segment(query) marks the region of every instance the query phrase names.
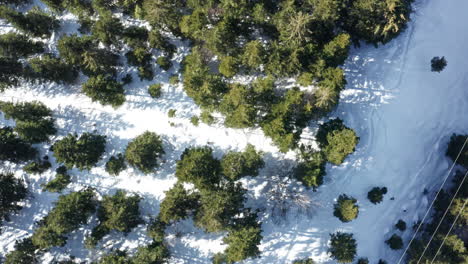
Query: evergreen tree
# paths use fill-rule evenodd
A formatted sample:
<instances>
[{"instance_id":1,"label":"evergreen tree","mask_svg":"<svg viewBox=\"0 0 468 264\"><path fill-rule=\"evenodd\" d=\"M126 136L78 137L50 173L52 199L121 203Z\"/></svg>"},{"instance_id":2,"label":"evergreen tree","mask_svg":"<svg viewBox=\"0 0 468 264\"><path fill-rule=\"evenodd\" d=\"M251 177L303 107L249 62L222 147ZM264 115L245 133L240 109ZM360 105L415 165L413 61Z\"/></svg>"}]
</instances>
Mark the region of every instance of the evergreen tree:
<instances>
[{"instance_id":1,"label":"evergreen tree","mask_svg":"<svg viewBox=\"0 0 468 264\"><path fill-rule=\"evenodd\" d=\"M130 165L140 170L146 174L153 172L155 168L159 167L159 160L165 152L164 151L161 138L156 134L152 132L147 131L137 137L132 141L128 144L125 153L125 158Z\"/></svg>"},{"instance_id":2,"label":"evergreen tree","mask_svg":"<svg viewBox=\"0 0 468 264\"><path fill-rule=\"evenodd\" d=\"M105 168L106 172L112 175L117 176L119 175L121 171L125 170L127 166L126 167L124 155L121 153L119 153L119 154L115 156L111 156L109 160L107 162L105 166Z\"/></svg>"},{"instance_id":3,"label":"evergreen tree","mask_svg":"<svg viewBox=\"0 0 468 264\"><path fill-rule=\"evenodd\" d=\"M356 241L353 237L353 234L349 233L335 232L337 233L330 234L331 239L330 243L330 247L329 251L332 257L339 263L349 263L353 261L356 255L356 248L357 246Z\"/></svg>"},{"instance_id":4,"label":"evergreen tree","mask_svg":"<svg viewBox=\"0 0 468 264\"><path fill-rule=\"evenodd\" d=\"M56 169L56 175L54 179L43 185L41 185L43 189L43 190L51 192L62 192L62 190L66 188L71 182L71 178L69 174L67 172L67 168L64 166L60 166L60 167Z\"/></svg>"},{"instance_id":5,"label":"evergreen tree","mask_svg":"<svg viewBox=\"0 0 468 264\"><path fill-rule=\"evenodd\" d=\"M389 239L385 241L386 245L387 243L391 249L395 250L402 249L403 245L403 241L401 237L395 234L393 234Z\"/></svg>"},{"instance_id":6,"label":"evergreen tree","mask_svg":"<svg viewBox=\"0 0 468 264\"><path fill-rule=\"evenodd\" d=\"M0 37L0 56L5 57L11 58L26 57L35 54L40 53L44 51L43 42L35 42L31 41L28 37L16 33L10 32L11 33L1 34Z\"/></svg>"},{"instance_id":7,"label":"evergreen tree","mask_svg":"<svg viewBox=\"0 0 468 264\"><path fill-rule=\"evenodd\" d=\"M35 161L31 162L23 167L23 170L28 173L33 174L41 174L51 167L51 163L47 160L43 160L45 161Z\"/></svg>"},{"instance_id":8,"label":"evergreen tree","mask_svg":"<svg viewBox=\"0 0 468 264\"><path fill-rule=\"evenodd\" d=\"M259 225L253 226L248 226L233 230L229 232L227 236L223 240L223 242L228 245L225 251L226 259L228 263L232 263L241 261L252 257L256 257L260 255L260 251L258 246L263 238L261 234L262 231Z\"/></svg>"},{"instance_id":9,"label":"evergreen tree","mask_svg":"<svg viewBox=\"0 0 468 264\"><path fill-rule=\"evenodd\" d=\"M259 69L260 65L264 64L265 62L266 51L261 42L257 40L256 40L248 42L245 46L244 51L241 58L242 62L242 65L244 65L250 69L256 70Z\"/></svg>"},{"instance_id":10,"label":"evergreen tree","mask_svg":"<svg viewBox=\"0 0 468 264\"><path fill-rule=\"evenodd\" d=\"M59 58L57 58L50 54L46 54L41 57L36 57L28 60L29 66L27 70L30 77L35 79L36 78L48 81L52 81L62 83L73 83L77 77L78 73L75 67L71 65L66 63Z\"/></svg>"},{"instance_id":11,"label":"evergreen tree","mask_svg":"<svg viewBox=\"0 0 468 264\"><path fill-rule=\"evenodd\" d=\"M112 13L107 11L107 12L101 14L99 18L92 27L92 35L97 39L107 46L114 45L118 45L118 41L122 34L124 29L119 19L112 16Z\"/></svg>"},{"instance_id":12,"label":"evergreen tree","mask_svg":"<svg viewBox=\"0 0 468 264\"><path fill-rule=\"evenodd\" d=\"M260 169L264 167L264 162L262 158L262 152L257 152L254 146L249 143L243 152L235 152L231 151L224 155L222 159L220 164L223 175L230 179L234 181L246 176L257 176Z\"/></svg>"},{"instance_id":13,"label":"evergreen tree","mask_svg":"<svg viewBox=\"0 0 468 264\"><path fill-rule=\"evenodd\" d=\"M238 84L232 84L231 88L227 94L223 98L220 104L220 110L226 117L224 124L228 127L239 128L245 128L254 126L256 119L257 111L254 99L254 95L252 89L244 85Z\"/></svg>"},{"instance_id":14,"label":"evergreen tree","mask_svg":"<svg viewBox=\"0 0 468 264\"><path fill-rule=\"evenodd\" d=\"M23 32L31 35L34 37L50 37L53 31L59 28L59 24L58 20L53 17L42 11L38 8L34 7L24 14L13 10L5 6L0 6L0 18L7 20L9 23L13 24L14 27Z\"/></svg>"},{"instance_id":15,"label":"evergreen tree","mask_svg":"<svg viewBox=\"0 0 468 264\"><path fill-rule=\"evenodd\" d=\"M172 188L165 192L165 197L160 206L159 219L164 223L168 224L174 221L182 220L189 216L190 213L197 208L198 204L198 194L185 190L182 184L176 183Z\"/></svg>"},{"instance_id":16,"label":"evergreen tree","mask_svg":"<svg viewBox=\"0 0 468 264\"><path fill-rule=\"evenodd\" d=\"M240 213L245 199L244 195L246 190L242 188L241 184L235 184L230 182L213 190L201 190L200 206L195 215L195 224L201 228L208 232L218 232L226 229L233 224L232 220L234 216Z\"/></svg>"},{"instance_id":17,"label":"evergreen tree","mask_svg":"<svg viewBox=\"0 0 468 264\"><path fill-rule=\"evenodd\" d=\"M468 135L461 135L453 134L450 139L450 141L447 148L446 155L452 159L452 160L458 162L456 163L463 166L468 169ZM466 144L464 143L467 142Z\"/></svg>"},{"instance_id":18,"label":"evergreen tree","mask_svg":"<svg viewBox=\"0 0 468 264\"><path fill-rule=\"evenodd\" d=\"M84 93L91 98L93 102L96 101L100 102L103 105L110 105L114 107L114 108L122 105L125 101L125 97L124 92L123 85L112 78L108 76L101 75L97 75L90 78L84 83L82 88Z\"/></svg>"},{"instance_id":19,"label":"evergreen tree","mask_svg":"<svg viewBox=\"0 0 468 264\"><path fill-rule=\"evenodd\" d=\"M443 56L441 57L436 57L438 56L431 58L431 71L434 72L440 72L447 66L447 62L445 58Z\"/></svg>"},{"instance_id":20,"label":"evergreen tree","mask_svg":"<svg viewBox=\"0 0 468 264\"><path fill-rule=\"evenodd\" d=\"M231 56L226 56L222 58L221 59L219 66L219 72L226 77L229 78L233 77L237 72L237 67L238 67L237 63L236 58L235 58Z\"/></svg>"},{"instance_id":21,"label":"evergreen tree","mask_svg":"<svg viewBox=\"0 0 468 264\"><path fill-rule=\"evenodd\" d=\"M359 212L359 208L356 204L357 200L352 197L342 194L344 195L340 195L337 202L334 206L334 215L338 218L343 222L349 222L356 218L357 218Z\"/></svg>"},{"instance_id":22,"label":"evergreen tree","mask_svg":"<svg viewBox=\"0 0 468 264\"><path fill-rule=\"evenodd\" d=\"M156 62L159 66L159 67L165 71L167 71L172 67L172 63L168 57L162 56L157 58Z\"/></svg>"},{"instance_id":23,"label":"evergreen tree","mask_svg":"<svg viewBox=\"0 0 468 264\"><path fill-rule=\"evenodd\" d=\"M168 258L170 257L169 251L163 243L154 241L150 244L146 246L142 246L138 248L135 254L131 260L131 264L155 264L166 263Z\"/></svg>"},{"instance_id":24,"label":"evergreen tree","mask_svg":"<svg viewBox=\"0 0 468 264\"><path fill-rule=\"evenodd\" d=\"M315 264L315 263L312 258L304 258L306 259L296 260L291 264Z\"/></svg>"},{"instance_id":25,"label":"evergreen tree","mask_svg":"<svg viewBox=\"0 0 468 264\"><path fill-rule=\"evenodd\" d=\"M55 204L55 206L40 223L40 227L36 230L31 239L33 244L40 249L47 249L54 246L63 246L66 242L66 235L76 229L81 225L86 223L89 217L94 213L96 206L95 194L93 190L89 189L85 189L80 191L71 193L66 195L61 195Z\"/></svg>"},{"instance_id":26,"label":"evergreen tree","mask_svg":"<svg viewBox=\"0 0 468 264\"><path fill-rule=\"evenodd\" d=\"M22 208L18 203L25 199L28 192L22 180L18 179L11 173L0 173L0 222L4 220L9 220L9 214L14 213Z\"/></svg>"},{"instance_id":27,"label":"evergreen tree","mask_svg":"<svg viewBox=\"0 0 468 264\"><path fill-rule=\"evenodd\" d=\"M318 89L314 92L315 105L318 109L324 113L330 112L338 103L340 93L344 88L346 84L346 80L344 76L344 72L339 68L326 68L321 74L321 79L318 84Z\"/></svg>"},{"instance_id":28,"label":"evergreen tree","mask_svg":"<svg viewBox=\"0 0 468 264\"><path fill-rule=\"evenodd\" d=\"M374 187L369 191L367 196L370 201L374 204L378 204L379 203L383 200L383 196L387 193L387 188L385 187L379 188L381 187Z\"/></svg>"},{"instance_id":29,"label":"evergreen tree","mask_svg":"<svg viewBox=\"0 0 468 264\"><path fill-rule=\"evenodd\" d=\"M342 164L345 158L354 151L359 139L356 135L354 131L348 128L344 125L342 120L337 118L329 121L321 125L317 134L317 140L319 144L327 158L328 161L337 165Z\"/></svg>"},{"instance_id":30,"label":"evergreen tree","mask_svg":"<svg viewBox=\"0 0 468 264\"><path fill-rule=\"evenodd\" d=\"M39 263L39 259L36 255L35 253L36 249L32 242L30 238L25 238L25 239L18 241L16 241L15 245L14 250L7 253L5 257L4 264L37 264Z\"/></svg>"},{"instance_id":31,"label":"evergreen tree","mask_svg":"<svg viewBox=\"0 0 468 264\"><path fill-rule=\"evenodd\" d=\"M179 181L192 183L199 189L210 188L219 183L220 179L219 172L220 168L219 161L212 156L212 149L208 147L198 147L194 148L186 148L177 163L175 174Z\"/></svg>"},{"instance_id":32,"label":"evergreen tree","mask_svg":"<svg viewBox=\"0 0 468 264\"><path fill-rule=\"evenodd\" d=\"M28 143L16 135L11 127L4 127L0 129L0 160L7 161L16 162L16 163L33 159L37 155L37 150L35 149Z\"/></svg>"},{"instance_id":33,"label":"evergreen tree","mask_svg":"<svg viewBox=\"0 0 468 264\"><path fill-rule=\"evenodd\" d=\"M132 264L127 255L126 252L125 252L118 250L113 252L112 252L100 258L99 261L91 263L94 264Z\"/></svg>"},{"instance_id":34,"label":"evergreen tree","mask_svg":"<svg viewBox=\"0 0 468 264\"><path fill-rule=\"evenodd\" d=\"M401 231L405 231L406 229L406 222L400 219L399 219L397 223L396 225L395 223L395 227Z\"/></svg>"},{"instance_id":35,"label":"evergreen tree","mask_svg":"<svg viewBox=\"0 0 468 264\"><path fill-rule=\"evenodd\" d=\"M17 85L18 81L23 75L23 67L21 63L15 59L8 58L0 56L0 92L11 86Z\"/></svg>"},{"instance_id":36,"label":"evergreen tree","mask_svg":"<svg viewBox=\"0 0 468 264\"><path fill-rule=\"evenodd\" d=\"M101 135L90 133L84 133L79 137L75 134L70 134L58 141L52 146L53 148L54 155L58 162L64 163L68 168L76 167L81 170L87 169L88 170L92 168L100 159L105 150L106 141L106 137Z\"/></svg>"},{"instance_id":37,"label":"evergreen tree","mask_svg":"<svg viewBox=\"0 0 468 264\"><path fill-rule=\"evenodd\" d=\"M148 92L152 98L157 98L161 97L162 93L162 88L161 84L157 83L159 84L153 84L148 87Z\"/></svg>"},{"instance_id":38,"label":"evergreen tree","mask_svg":"<svg viewBox=\"0 0 468 264\"><path fill-rule=\"evenodd\" d=\"M326 168L325 170L326 160L325 156L322 152L316 151L310 148L311 147L307 148L301 144L300 148L301 154L301 160L298 164L295 170L294 174L296 178L300 181L307 187L312 187L315 191L323 182L323 178L326 174Z\"/></svg>"}]
</instances>

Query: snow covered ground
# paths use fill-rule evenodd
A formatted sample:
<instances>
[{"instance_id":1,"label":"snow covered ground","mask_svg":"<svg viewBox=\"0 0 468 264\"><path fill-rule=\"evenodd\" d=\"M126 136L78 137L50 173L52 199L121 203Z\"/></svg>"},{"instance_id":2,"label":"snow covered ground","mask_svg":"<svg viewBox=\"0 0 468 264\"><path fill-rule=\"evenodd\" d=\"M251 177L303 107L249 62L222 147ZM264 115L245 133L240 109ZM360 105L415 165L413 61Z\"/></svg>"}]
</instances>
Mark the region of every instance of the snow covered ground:
<instances>
[{"instance_id":1,"label":"snow covered ground","mask_svg":"<svg viewBox=\"0 0 468 264\"><path fill-rule=\"evenodd\" d=\"M356 152L347 159L344 165L337 167L328 166L325 183L317 192L305 191L292 182L288 188L296 188L311 200L312 209L305 213L290 212L288 219L279 222L270 216L270 202L266 192L294 158L294 153L281 154L259 130L241 130L227 129L220 125L195 127L188 120L201 111L183 91L182 87L166 84L170 73L156 71L158 81L165 81L163 98L155 100L148 96L146 86L151 82L135 82L127 88L127 102L120 108L103 107L81 94L79 85L68 87L52 84L33 85L8 90L0 95L0 100L27 101L39 99L54 110L59 128L58 138L72 132L97 131L108 136L107 151L103 160L91 172L72 170L73 182L68 191L77 190L84 186L94 186L102 196L122 188L142 195L141 209L145 219L156 215L165 190L169 189L175 181L175 163L186 146L210 144L218 157L228 150L242 150L248 142L264 151L267 165L259 177L242 181L249 190L248 205L263 210L263 240L261 245L262 257L245 263L288 263L297 258L312 257L320 263L332 263L327 254L329 234L336 231L353 232L358 243L358 255L368 257L373 264L381 258L395 264L403 251L391 251L383 242L395 232L393 225L401 218L410 225L421 218L433 196L422 195L425 188L431 191L438 188L451 164L444 154L450 134L468 132L468 69L468 61L465 56L468 43L468 24L464 23L468 2L463 0L416 0L413 21L402 35L387 45L377 48L366 46L354 50L345 65L348 83L338 108L333 115L344 119L346 124L356 130L361 139ZM154 131L163 137L166 151L165 162L156 174L146 175L128 168L118 177L109 176L104 170L104 165L109 156L124 151L127 142L147 130ZM32 234L35 221L40 220L51 208L58 195L42 191L39 185L55 177L52 172L39 176L26 175L12 165L8 168L27 180L32 194L24 209L6 223L0 236L0 255L12 250L15 240ZM223 250L221 242L222 234L206 234L195 228L188 219L172 228L168 240L173 257L170 263L209 263L213 253ZM82 260L95 259L99 254L87 250L82 246L83 237L90 232L93 222L72 234L66 248L52 250L44 258L45 263L54 256L73 255ZM111 248L132 249L150 241L142 224L125 237L115 232L104 239L98 248ZM341 223L332 213L334 200L342 193L354 196L358 201L360 208L359 218L349 223ZM389 191L381 204L373 205L366 198L367 193L373 186L386 186ZM448 67L441 73L431 73L429 62L433 56L446 56ZM168 109L177 109L176 118L167 118ZM49 154L46 144L38 146L43 154ZM76 31L76 24L66 24L66 30ZM181 45L176 62L180 61L185 48ZM413 235L410 227L403 236L407 240ZM0 125L12 123L0 118ZM314 140L307 132L304 140ZM312 124L309 132L315 130L316 125Z\"/></svg>"}]
</instances>

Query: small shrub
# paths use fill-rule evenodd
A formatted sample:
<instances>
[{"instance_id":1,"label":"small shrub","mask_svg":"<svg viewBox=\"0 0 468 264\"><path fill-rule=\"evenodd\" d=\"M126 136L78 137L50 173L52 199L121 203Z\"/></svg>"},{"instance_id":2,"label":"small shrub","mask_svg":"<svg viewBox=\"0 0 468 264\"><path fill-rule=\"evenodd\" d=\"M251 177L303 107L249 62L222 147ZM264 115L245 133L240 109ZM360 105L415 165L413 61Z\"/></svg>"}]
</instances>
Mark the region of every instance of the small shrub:
<instances>
[{"instance_id":1,"label":"small shrub","mask_svg":"<svg viewBox=\"0 0 468 264\"><path fill-rule=\"evenodd\" d=\"M359 212L359 208L356 204L357 200L353 198L346 195L340 195L337 202L334 206L334 215L338 218L343 222L349 222L356 218L357 218Z\"/></svg>"},{"instance_id":2,"label":"small shrub","mask_svg":"<svg viewBox=\"0 0 468 264\"><path fill-rule=\"evenodd\" d=\"M379 188L381 187L374 187L369 191L367 196L370 201L374 204L378 204L379 203L383 200L383 196L387 193L387 188L385 187Z\"/></svg>"},{"instance_id":3,"label":"small shrub","mask_svg":"<svg viewBox=\"0 0 468 264\"><path fill-rule=\"evenodd\" d=\"M447 62L445 58L443 56L441 57L436 57L438 56L431 58L431 71L434 72L440 72L447 66Z\"/></svg>"},{"instance_id":4,"label":"small shrub","mask_svg":"<svg viewBox=\"0 0 468 264\"><path fill-rule=\"evenodd\" d=\"M116 156L111 156L107 163L106 162L105 168L106 172L110 174L110 175L117 176L121 173L120 172L126 169L125 159L123 155L123 154L120 153Z\"/></svg>"},{"instance_id":5,"label":"small shrub","mask_svg":"<svg viewBox=\"0 0 468 264\"><path fill-rule=\"evenodd\" d=\"M200 116L200 120L204 123L210 125L212 125L215 121L214 117L211 114L211 113L207 111L203 111Z\"/></svg>"},{"instance_id":6,"label":"small shrub","mask_svg":"<svg viewBox=\"0 0 468 264\"><path fill-rule=\"evenodd\" d=\"M42 186L43 190L51 192L60 192L67 187L70 182L71 184L71 178L69 174L68 175L67 170L65 166L60 166L56 171L56 175L54 179L50 181L46 184Z\"/></svg>"},{"instance_id":7,"label":"small shrub","mask_svg":"<svg viewBox=\"0 0 468 264\"><path fill-rule=\"evenodd\" d=\"M315 263L312 258L304 258L306 259L296 260L291 264L315 264Z\"/></svg>"},{"instance_id":8,"label":"small shrub","mask_svg":"<svg viewBox=\"0 0 468 264\"><path fill-rule=\"evenodd\" d=\"M394 250L398 250L403 248L403 241L401 237L395 234L393 234L389 239L384 242L389 245L390 248Z\"/></svg>"},{"instance_id":9,"label":"small shrub","mask_svg":"<svg viewBox=\"0 0 468 264\"><path fill-rule=\"evenodd\" d=\"M368 258L359 258L357 262L357 264L369 264L369 262Z\"/></svg>"},{"instance_id":10,"label":"small shrub","mask_svg":"<svg viewBox=\"0 0 468 264\"><path fill-rule=\"evenodd\" d=\"M152 98L157 98L161 97L162 93L162 85L160 84L153 84L148 87L148 92Z\"/></svg>"},{"instance_id":11,"label":"small shrub","mask_svg":"<svg viewBox=\"0 0 468 264\"><path fill-rule=\"evenodd\" d=\"M167 71L172 67L172 63L169 58L162 56L157 58L156 62L159 66L162 69L166 71Z\"/></svg>"},{"instance_id":12,"label":"small shrub","mask_svg":"<svg viewBox=\"0 0 468 264\"><path fill-rule=\"evenodd\" d=\"M171 118L175 117L176 115L176 110L174 109L170 109L168 112L168 117Z\"/></svg>"},{"instance_id":13,"label":"small shrub","mask_svg":"<svg viewBox=\"0 0 468 264\"><path fill-rule=\"evenodd\" d=\"M140 170L145 174L150 173L159 166L159 161L158 161L165 152L164 151L161 138L156 134L152 132L147 131L137 137L132 141L128 145L125 152L125 158L130 165Z\"/></svg>"},{"instance_id":14,"label":"small shrub","mask_svg":"<svg viewBox=\"0 0 468 264\"><path fill-rule=\"evenodd\" d=\"M169 84L173 85L177 85L180 81L177 75L173 74L175 75L172 75L169 79Z\"/></svg>"},{"instance_id":15,"label":"small shrub","mask_svg":"<svg viewBox=\"0 0 468 264\"><path fill-rule=\"evenodd\" d=\"M41 174L51 167L51 163L49 161L45 160L46 161L40 161L38 162L34 161L30 163L23 167L23 170L28 173L33 174Z\"/></svg>"},{"instance_id":16,"label":"small shrub","mask_svg":"<svg viewBox=\"0 0 468 264\"><path fill-rule=\"evenodd\" d=\"M404 221L400 219L395 226L398 230L403 231L405 231L407 226L405 221Z\"/></svg>"},{"instance_id":17,"label":"small shrub","mask_svg":"<svg viewBox=\"0 0 468 264\"><path fill-rule=\"evenodd\" d=\"M199 117L197 116L192 116L190 120L190 121L194 126L198 126L199 124Z\"/></svg>"}]
</instances>

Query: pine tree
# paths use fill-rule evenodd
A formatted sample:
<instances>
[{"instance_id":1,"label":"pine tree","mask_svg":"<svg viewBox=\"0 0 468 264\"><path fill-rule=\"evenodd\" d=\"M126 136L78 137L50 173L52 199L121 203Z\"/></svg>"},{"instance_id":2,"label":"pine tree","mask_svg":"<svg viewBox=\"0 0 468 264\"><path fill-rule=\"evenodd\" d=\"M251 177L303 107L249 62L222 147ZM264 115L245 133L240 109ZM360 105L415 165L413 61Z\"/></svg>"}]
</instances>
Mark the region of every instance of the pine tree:
<instances>
[{"instance_id":1,"label":"pine tree","mask_svg":"<svg viewBox=\"0 0 468 264\"><path fill-rule=\"evenodd\" d=\"M339 196L337 202L334 206L334 215L338 218L343 222L349 222L357 218L359 212L359 208L356 204L357 200L352 197L351 197L344 194Z\"/></svg>"},{"instance_id":2,"label":"pine tree","mask_svg":"<svg viewBox=\"0 0 468 264\"><path fill-rule=\"evenodd\" d=\"M124 92L123 85L112 78L108 76L101 75L97 75L90 78L84 83L82 88L84 93L91 98L93 102L96 101L100 102L103 105L110 105L115 108L121 106L125 101L125 97Z\"/></svg>"},{"instance_id":3,"label":"pine tree","mask_svg":"<svg viewBox=\"0 0 468 264\"><path fill-rule=\"evenodd\" d=\"M146 174L153 172L159 165L159 160L165 152L164 151L161 138L156 134L152 132L147 131L137 137L132 141L128 144L125 153L125 158L130 165L140 170Z\"/></svg>"},{"instance_id":4,"label":"pine tree","mask_svg":"<svg viewBox=\"0 0 468 264\"><path fill-rule=\"evenodd\" d=\"M87 169L88 170L92 168L100 159L105 150L106 141L106 137L101 135L90 133L84 133L79 137L75 134L70 134L58 141L52 146L54 155L58 162L64 163L68 168L76 167L81 170Z\"/></svg>"},{"instance_id":5,"label":"pine tree","mask_svg":"<svg viewBox=\"0 0 468 264\"><path fill-rule=\"evenodd\" d=\"M329 251L332 257L337 260L338 263L349 263L353 261L356 255L356 248L357 246L356 241L353 237L353 234L349 233L335 232L337 233L330 234L331 239L330 243L330 247Z\"/></svg>"},{"instance_id":6,"label":"pine tree","mask_svg":"<svg viewBox=\"0 0 468 264\"><path fill-rule=\"evenodd\" d=\"M159 219L163 222L167 224L172 223L170 222L181 220L187 218L191 212L197 209L198 203L198 194L185 190L182 184L176 183L172 188L165 192L165 199L161 202L160 207Z\"/></svg>"},{"instance_id":7,"label":"pine tree","mask_svg":"<svg viewBox=\"0 0 468 264\"><path fill-rule=\"evenodd\" d=\"M431 59L431 71L434 72L440 72L447 66L447 62L443 55L441 58L436 56Z\"/></svg>"},{"instance_id":8,"label":"pine tree","mask_svg":"<svg viewBox=\"0 0 468 264\"><path fill-rule=\"evenodd\" d=\"M210 188L219 183L220 179L219 172L220 168L219 161L212 156L212 149L208 147L198 147L194 148L186 148L177 163L175 175L180 181L193 183L198 189Z\"/></svg>"}]
</instances>

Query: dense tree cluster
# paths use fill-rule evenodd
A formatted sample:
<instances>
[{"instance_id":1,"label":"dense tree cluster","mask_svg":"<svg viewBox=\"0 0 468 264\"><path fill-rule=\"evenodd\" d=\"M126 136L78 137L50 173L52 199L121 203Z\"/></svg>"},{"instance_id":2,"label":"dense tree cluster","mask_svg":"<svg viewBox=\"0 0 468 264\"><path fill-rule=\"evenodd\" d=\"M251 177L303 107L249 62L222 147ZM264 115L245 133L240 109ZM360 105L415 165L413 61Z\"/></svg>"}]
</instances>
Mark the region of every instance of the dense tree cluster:
<instances>
[{"instance_id":1,"label":"dense tree cluster","mask_svg":"<svg viewBox=\"0 0 468 264\"><path fill-rule=\"evenodd\" d=\"M54 154L54 156L58 162L63 163L69 168L76 167L81 170L87 169L88 170L92 168L100 159L105 150L106 141L106 137L101 135L86 132L79 136L75 134L69 134L62 139L54 143L52 147Z\"/></svg>"},{"instance_id":2,"label":"dense tree cluster","mask_svg":"<svg viewBox=\"0 0 468 264\"><path fill-rule=\"evenodd\" d=\"M108 233L113 230L126 233L130 232L130 230L142 222L141 218L140 218L139 203L141 199L138 195L128 195L125 191L119 190L113 195L104 196L98 208L97 213L99 223L93 230L91 234L87 239L86 243L88 247L93 247Z\"/></svg>"},{"instance_id":3,"label":"dense tree cluster","mask_svg":"<svg viewBox=\"0 0 468 264\"><path fill-rule=\"evenodd\" d=\"M352 263L356 255L356 248L357 246L356 241L353 237L353 234L349 233L335 232L337 233L330 234L331 239L330 243L330 247L329 251L332 257L339 263Z\"/></svg>"},{"instance_id":4,"label":"dense tree cluster","mask_svg":"<svg viewBox=\"0 0 468 264\"><path fill-rule=\"evenodd\" d=\"M359 208L356 204L357 200L352 197L351 197L344 194L339 196L337 202L334 206L334 215L338 218L343 222L349 222L356 218L357 218L359 212Z\"/></svg>"},{"instance_id":5,"label":"dense tree cluster","mask_svg":"<svg viewBox=\"0 0 468 264\"><path fill-rule=\"evenodd\" d=\"M50 54L45 54L40 57L35 57L28 60L28 65L25 70L25 74L27 78L48 81L52 81L60 83L64 83L69 84L74 82L78 75L77 68L65 62L61 59L54 56Z\"/></svg>"},{"instance_id":6,"label":"dense tree cluster","mask_svg":"<svg viewBox=\"0 0 468 264\"><path fill-rule=\"evenodd\" d=\"M34 37L50 37L53 31L59 28L60 25L58 20L36 7L34 7L25 13L18 12L10 8L3 4L0 8L0 18L4 19L10 23L16 28L21 31Z\"/></svg>"},{"instance_id":7,"label":"dense tree cluster","mask_svg":"<svg viewBox=\"0 0 468 264\"><path fill-rule=\"evenodd\" d=\"M16 103L6 102L0 102L0 111L2 111L7 119L14 119L16 123L14 130L19 136L21 138L32 143L37 143L47 141L51 135L56 134L56 129L54 125L55 120L52 116L52 110L42 103L37 101Z\"/></svg>"},{"instance_id":8,"label":"dense tree cluster","mask_svg":"<svg viewBox=\"0 0 468 264\"><path fill-rule=\"evenodd\" d=\"M43 42L35 42L29 39L27 36L11 32L10 33L2 34L0 36L0 56L3 57L14 58L27 57L34 54L41 53L44 51Z\"/></svg>"},{"instance_id":9,"label":"dense tree cluster","mask_svg":"<svg viewBox=\"0 0 468 264\"><path fill-rule=\"evenodd\" d=\"M85 224L90 216L95 212L97 202L96 200L94 191L90 189L85 189L80 191L71 193L66 195L61 195L55 204L55 207L40 221L39 226L34 233L31 239L34 246L40 249L47 249L54 246L64 246L67 239L67 234L73 231L83 224Z\"/></svg>"},{"instance_id":10,"label":"dense tree cluster","mask_svg":"<svg viewBox=\"0 0 468 264\"><path fill-rule=\"evenodd\" d=\"M125 152L125 158L130 165L140 170L146 174L153 172L159 166L160 162L159 160L165 152L164 151L161 138L153 132L147 131L137 137L127 145Z\"/></svg>"},{"instance_id":11,"label":"dense tree cluster","mask_svg":"<svg viewBox=\"0 0 468 264\"><path fill-rule=\"evenodd\" d=\"M8 220L9 214L16 212L22 208L18 203L25 199L27 195L27 190L23 181L17 178L11 173L0 173L0 222L4 220Z\"/></svg>"}]
</instances>

